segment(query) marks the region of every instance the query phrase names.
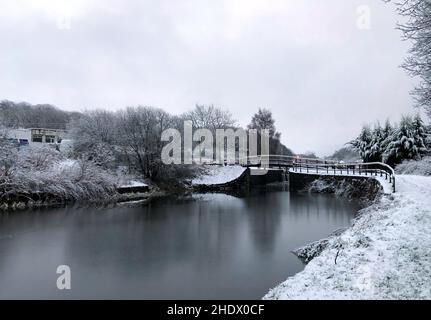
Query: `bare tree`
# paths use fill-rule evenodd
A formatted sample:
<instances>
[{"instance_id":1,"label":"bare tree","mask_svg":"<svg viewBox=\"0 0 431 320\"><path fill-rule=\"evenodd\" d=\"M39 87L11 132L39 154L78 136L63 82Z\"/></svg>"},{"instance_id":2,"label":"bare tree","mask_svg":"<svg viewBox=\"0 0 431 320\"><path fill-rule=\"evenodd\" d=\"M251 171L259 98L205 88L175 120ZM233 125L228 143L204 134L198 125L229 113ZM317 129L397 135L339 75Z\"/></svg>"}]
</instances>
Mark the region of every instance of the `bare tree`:
<instances>
[{"instance_id":1,"label":"bare tree","mask_svg":"<svg viewBox=\"0 0 431 320\"><path fill-rule=\"evenodd\" d=\"M158 174L161 164L161 151L163 146L160 138L163 131L172 126L173 122L172 117L167 113L160 109L149 107L130 107L125 110L118 113L119 123L119 144L127 156L129 163L137 169L147 177L155 179Z\"/></svg>"},{"instance_id":2,"label":"bare tree","mask_svg":"<svg viewBox=\"0 0 431 320\"><path fill-rule=\"evenodd\" d=\"M232 115L229 111L216 107L213 105L206 106L204 105L196 105L194 109L184 114L183 118L187 120L191 120L194 128L205 128L215 132L216 129L224 129L231 128L236 126L236 120L233 119Z\"/></svg>"},{"instance_id":3,"label":"bare tree","mask_svg":"<svg viewBox=\"0 0 431 320\"><path fill-rule=\"evenodd\" d=\"M75 157L90 160L96 164L106 168L112 167L115 163L115 157L118 132L118 121L115 113L104 110L96 110L86 112L79 118L72 120L68 125L70 135L73 140L73 145Z\"/></svg>"},{"instance_id":4,"label":"bare tree","mask_svg":"<svg viewBox=\"0 0 431 320\"><path fill-rule=\"evenodd\" d=\"M398 29L403 32L403 39L412 41L413 45L409 51L409 55L406 59L402 66L410 75L419 77L421 80L412 93L415 98L418 107L423 107L426 111L428 116L431 117L431 27L431 0L383 0L386 2L394 2L397 7L397 11L403 18L406 22L398 23Z\"/></svg>"}]
</instances>

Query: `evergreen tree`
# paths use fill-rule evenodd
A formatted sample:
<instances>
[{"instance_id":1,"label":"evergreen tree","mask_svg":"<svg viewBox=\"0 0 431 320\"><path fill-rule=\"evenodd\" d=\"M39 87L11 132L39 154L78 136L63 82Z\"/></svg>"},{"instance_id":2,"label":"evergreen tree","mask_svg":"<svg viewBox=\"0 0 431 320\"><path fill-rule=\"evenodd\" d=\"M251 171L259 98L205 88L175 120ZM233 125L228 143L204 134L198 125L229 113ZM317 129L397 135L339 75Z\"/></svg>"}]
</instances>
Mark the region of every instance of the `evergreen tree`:
<instances>
[{"instance_id":1,"label":"evergreen tree","mask_svg":"<svg viewBox=\"0 0 431 320\"><path fill-rule=\"evenodd\" d=\"M422 121L416 122L409 116L403 116L397 128L395 128L389 139L390 141L385 151L383 158L384 162L391 165L395 165L401 162L405 159L413 159L417 158L426 151L423 139L420 137L421 127L419 124Z\"/></svg>"},{"instance_id":2,"label":"evergreen tree","mask_svg":"<svg viewBox=\"0 0 431 320\"><path fill-rule=\"evenodd\" d=\"M349 143L350 144L359 152L359 154L364 162L369 162L370 151L372 139L372 132L369 126L368 125L364 125L359 136L354 140Z\"/></svg>"},{"instance_id":3,"label":"evergreen tree","mask_svg":"<svg viewBox=\"0 0 431 320\"><path fill-rule=\"evenodd\" d=\"M428 132L427 128L424 123L419 114L416 114L413 119L412 122L412 126L413 134L415 139L415 143L418 147L419 148L419 152L421 155L427 152L427 144Z\"/></svg>"},{"instance_id":4,"label":"evergreen tree","mask_svg":"<svg viewBox=\"0 0 431 320\"><path fill-rule=\"evenodd\" d=\"M367 159L368 162L380 162L382 161L382 157L384 150L382 149L383 141L387 138L384 135L383 129L380 124L381 123L377 122L372 132L371 143L370 141Z\"/></svg>"},{"instance_id":5,"label":"evergreen tree","mask_svg":"<svg viewBox=\"0 0 431 320\"><path fill-rule=\"evenodd\" d=\"M386 149L390 142L390 137L392 136L394 128L393 127L389 120L390 119L387 119L383 128L382 129L382 139L381 146L382 154L384 153Z\"/></svg>"}]
</instances>

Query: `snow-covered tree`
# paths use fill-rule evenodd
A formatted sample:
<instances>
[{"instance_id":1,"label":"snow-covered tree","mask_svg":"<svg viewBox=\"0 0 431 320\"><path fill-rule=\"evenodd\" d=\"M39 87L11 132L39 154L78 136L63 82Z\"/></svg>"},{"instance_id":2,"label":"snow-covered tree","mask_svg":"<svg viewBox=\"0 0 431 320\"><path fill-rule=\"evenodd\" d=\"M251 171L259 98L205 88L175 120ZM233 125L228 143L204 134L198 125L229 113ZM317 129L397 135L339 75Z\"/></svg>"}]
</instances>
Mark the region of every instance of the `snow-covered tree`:
<instances>
[{"instance_id":1,"label":"snow-covered tree","mask_svg":"<svg viewBox=\"0 0 431 320\"><path fill-rule=\"evenodd\" d=\"M409 51L409 55L403 64L403 68L411 75L417 77L421 80L413 92L415 98L418 106L422 107L426 110L429 117L431 117L431 28L431 1L427 0L405 0L401 1L395 0L385 0L387 3L391 1L397 5L397 11L403 18L403 22L398 24L398 28L403 32L404 39L412 42L412 46Z\"/></svg>"},{"instance_id":2,"label":"snow-covered tree","mask_svg":"<svg viewBox=\"0 0 431 320\"><path fill-rule=\"evenodd\" d=\"M384 134L384 131L379 122L377 122L372 132L372 137L369 146L368 155L368 159L366 159L370 162L381 162L382 160L382 156L384 151L383 146L383 142L386 138Z\"/></svg>"},{"instance_id":3,"label":"snow-covered tree","mask_svg":"<svg viewBox=\"0 0 431 320\"><path fill-rule=\"evenodd\" d=\"M421 128L420 121L416 122L409 116L403 116L398 126L394 129L392 134L389 138L389 143L383 155L383 161L391 165L395 165L401 162L405 159L416 159L426 152L425 144L420 132Z\"/></svg>"},{"instance_id":4,"label":"snow-covered tree","mask_svg":"<svg viewBox=\"0 0 431 320\"><path fill-rule=\"evenodd\" d=\"M372 131L368 125L364 125L362 128L360 133L358 137L349 143L352 147L358 151L360 156L364 162L369 162L369 160L371 153L371 143L373 139Z\"/></svg>"},{"instance_id":5,"label":"snow-covered tree","mask_svg":"<svg viewBox=\"0 0 431 320\"><path fill-rule=\"evenodd\" d=\"M416 143L420 148L421 150L421 154L425 153L427 150L427 140L429 136L428 128L425 125L422 119L418 113L413 117L412 122L412 124L411 124Z\"/></svg>"},{"instance_id":6,"label":"snow-covered tree","mask_svg":"<svg viewBox=\"0 0 431 320\"><path fill-rule=\"evenodd\" d=\"M392 134L394 129L392 125L389 120L390 119L387 119L382 129L382 140L381 145L382 155L390 142L390 138Z\"/></svg>"}]
</instances>

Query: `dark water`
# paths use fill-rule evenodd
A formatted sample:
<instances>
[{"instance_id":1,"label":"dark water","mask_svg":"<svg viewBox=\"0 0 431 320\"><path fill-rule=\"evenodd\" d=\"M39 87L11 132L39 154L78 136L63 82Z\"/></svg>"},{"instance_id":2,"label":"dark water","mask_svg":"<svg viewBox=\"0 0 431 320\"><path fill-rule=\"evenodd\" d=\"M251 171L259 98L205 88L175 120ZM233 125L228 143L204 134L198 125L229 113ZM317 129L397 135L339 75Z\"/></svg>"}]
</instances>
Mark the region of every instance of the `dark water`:
<instances>
[{"instance_id":1,"label":"dark water","mask_svg":"<svg viewBox=\"0 0 431 320\"><path fill-rule=\"evenodd\" d=\"M274 191L246 198L240 198L219 194L196 195L191 199L158 201L146 207L87 208L83 209L68 208L9 213L0 213L0 298L76 298L213 299L260 299L268 290L304 268L302 264L289 250L326 236L335 229L348 226L360 206L356 203L326 195L295 194L284 191ZM56 270L59 265L69 265L71 270L71 290L58 290L56 286L57 277Z\"/></svg>"}]
</instances>

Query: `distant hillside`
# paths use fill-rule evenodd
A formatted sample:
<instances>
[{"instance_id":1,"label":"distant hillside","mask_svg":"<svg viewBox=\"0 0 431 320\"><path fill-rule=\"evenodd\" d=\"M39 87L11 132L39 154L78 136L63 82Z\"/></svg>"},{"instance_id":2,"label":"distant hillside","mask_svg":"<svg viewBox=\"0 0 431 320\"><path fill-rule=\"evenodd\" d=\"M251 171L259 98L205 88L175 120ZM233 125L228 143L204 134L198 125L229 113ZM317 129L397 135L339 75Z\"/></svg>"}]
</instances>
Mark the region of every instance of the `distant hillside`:
<instances>
[{"instance_id":1,"label":"distant hillside","mask_svg":"<svg viewBox=\"0 0 431 320\"><path fill-rule=\"evenodd\" d=\"M328 159L336 160L340 161L349 162L354 162L360 160L361 160L359 153L357 151L350 147L344 147L340 149L336 151L335 151L333 155L326 157Z\"/></svg>"},{"instance_id":2,"label":"distant hillside","mask_svg":"<svg viewBox=\"0 0 431 320\"><path fill-rule=\"evenodd\" d=\"M289 156L293 156L295 155L293 151L280 142L280 153L278 154Z\"/></svg>"},{"instance_id":3,"label":"distant hillside","mask_svg":"<svg viewBox=\"0 0 431 320\"><path fill-rule=\"evenodd\" d=\"M41 128L62 129L66 129L67 123L72 119L80 116L80 113L76 112L67 112L48 104L40 104L34 105L24 102L17 103L6 100L0 101L0 124L6 127L13 128Z\"/></svg>"}]
</instances>

